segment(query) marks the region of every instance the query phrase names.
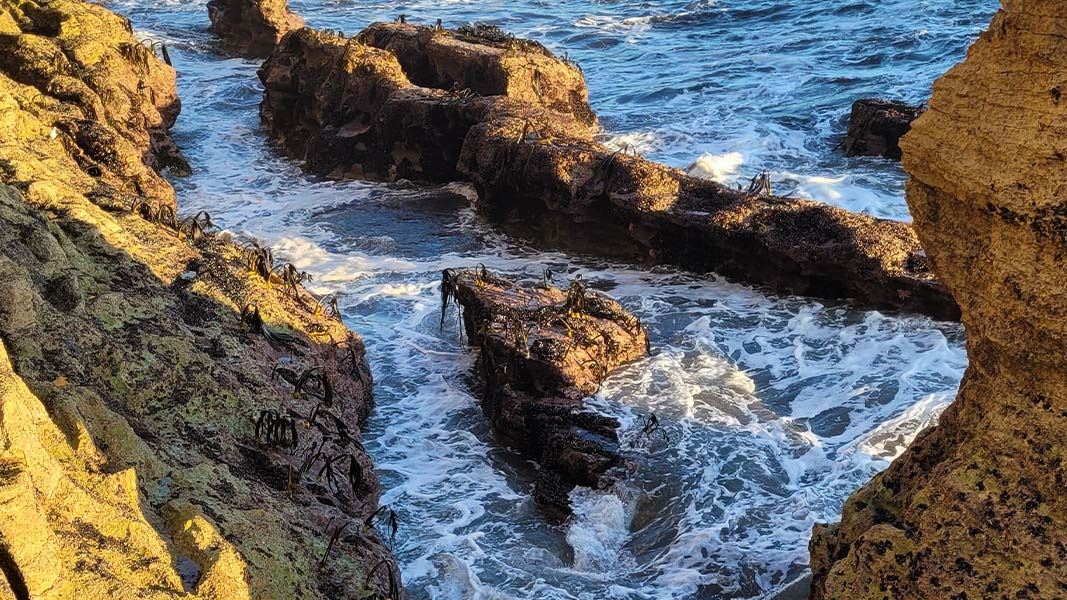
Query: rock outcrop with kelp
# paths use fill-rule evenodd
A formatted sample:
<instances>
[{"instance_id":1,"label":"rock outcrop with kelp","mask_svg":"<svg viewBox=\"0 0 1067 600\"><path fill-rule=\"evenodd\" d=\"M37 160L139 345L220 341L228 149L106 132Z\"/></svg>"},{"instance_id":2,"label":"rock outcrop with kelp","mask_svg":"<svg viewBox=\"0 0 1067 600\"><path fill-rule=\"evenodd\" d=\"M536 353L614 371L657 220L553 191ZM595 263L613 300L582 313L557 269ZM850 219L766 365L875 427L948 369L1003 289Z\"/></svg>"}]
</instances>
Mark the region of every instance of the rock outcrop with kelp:
<instances>
[{"instance_id":1,"label":"rock outcrop with kelp","mask_svg":"<svg viewBox=\"0 0 1067 600\"><path fill-rule=\"evenodd\" d=\"M223 49L246 57L263 58L270 54L285 34L303 26L303 19L289 10L286 0L212 0L206 4L211 25L210 30L217 36Z\"/></svg>"},{"instance_id":2,"label":"rock outcrop with kelp","mask_svg":"<svg viewBox=\"0 0 1067 600\"><path fill-rule=\"evenodd\" d=\"M711 272L793 293L828 298L853 298L867 305L923 312L945 320L958 317L958 307L928 268L926 257L910 225L877 219L814 201L772 196L767 176L757 177L748 190L735 190L718 183L688 176L679 171L575 135L557 135L569 129L555 124L550 131L531 126L528 120L505 116L474 127L467 136L458 168L478 189L479 207L500 221L517 221L519 229L556 245L576 240L595 240L588 248L619 253L643 262L671 264L699 272Z\"/></svg>"},{"instance_id":3,"label":"rock outcrop with kelp","mask_svg":"<svg viewBox=\"0 0 1067 600\"><path fill-rule=\"evenodd\" d=\"M628 466L619 450L618 421L583 409L583 398L596 392L604 379L616 368L648 354L648 336L639 319L604 294L587 288L578 278L565 290L551 286L547 280L540 286L524 286L481 269L445 270L442 280L442 321L450 300L460 305L469 344L480 349L478 369L484 382L483 407L499 440L533 457L541 466L534 490L535 501L551 516L561 518L570 512L568 493L577 485L605 490L627 474Z\"/></svg>"},{"instance_id":4,"label":"rock outcrop with kelp","mask_svg":"<svg viewBox=\"0 0 1067 600\"><path fill-rule=\"evenodd\" d=\"M304 158L310 171L335 177L472 181L479 193L479 206L502 223L518 223L516 230L551 245L582 243L581 250L628 257L641 262L670 264L700 272L712 271L786 292L829 298L853 298L868 306L923 312L942 319L958 319L958 306L930 271L927 259L910 225L862 215L812 201L772 196L767 176L757 177L748 190L735 190L594 142L595 130L576 108L529 100L529 91L517 84L485 84L484 96L471 90L475 65L494 64L481 50L458 52L470 45L462 32L445 32L403 24L377 24L353 39L303 28L287 36L259 72L266 90L261 113L272 133L292 155ZM504 52L547 58L524 42L514 41ZM560 89L576 89L562 73ZM571 65L559 60L559 68L570 74ZM366 45L359 40L396 51L390 52Z\"/></svg>"},{"instance_id":5,"label":"rock outcrop with kelp","mask_svg":"<svg viewBox=\"0 0 1067 600\"><path fill-rule=\"evenodd\" d=\"M909 208L936 270L960 304L967 333L970 364L955 401L942 415L939 425L924 432L890 468L848 499L839 524L816 527L811 547L815 599L858 598L979 598L1046 599L1067 597L1067 496L1063 495L1067 466L1067 205L1063 192L1067 131L1067 4L1050 0L1006 0L989 27L972 46L965 61L936 82L929 109L902 141Z\"/></svg>"},{"instance_id":6,"label":"rock outcrop with kelp","mask_svg":"<svg viewBox=\"0 0 1067 600\"><path fill-rule=\"evenodd\" d=\"M215 231L206 213L179 219L173 191L157 169L184 165L167 132L178 113L174 71L131 35L129 22L94 4L73 0L0 2L0 569L0 597L47 599L88 598L363 598L369 593L400 597L395 565L375 526L391 529L389 512L377 510L379 484L360 442L359 427L369 411L371 382L361 339L341 325L335 305L312 298L300 285L305 276L290 265L277 265L268 249L249 243L243 248Z\"/></svg>"},{"instance_id":7,"label":"rock outcrop with kelp","mask_svg":"<svg viewBox=\"0 0 1067 600\"><path fill-rule=\"evenodd\" d=\"M468 129L494 115L517 115L532 121L545 121L552 113L537 106L502 96L481 96L467 89L441 85L443 89L413 85L395 53L368 46L341 35L304 28L287 35L258 72L266 90L260 112L267 127L290 155L303 159L308 170L328 176L386 180L409 179L447 183L459 179L456 167ZM551 60L537 53L538 59Z\"/></svg>"}]
</instances>

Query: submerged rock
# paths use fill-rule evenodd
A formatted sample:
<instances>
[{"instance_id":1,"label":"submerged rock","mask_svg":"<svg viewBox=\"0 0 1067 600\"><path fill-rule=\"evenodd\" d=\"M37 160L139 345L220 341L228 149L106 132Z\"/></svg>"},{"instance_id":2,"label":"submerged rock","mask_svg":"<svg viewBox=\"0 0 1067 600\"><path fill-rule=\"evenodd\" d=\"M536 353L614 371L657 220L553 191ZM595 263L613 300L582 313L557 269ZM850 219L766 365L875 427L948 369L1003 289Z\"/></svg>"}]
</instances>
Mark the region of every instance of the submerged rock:
<instances>
[{"instance_id":1,"label":"submerged rock","mask_svg":"<svg viewBox=\"0 0 1067 600\"><path fill-rule=\"evenodd\" d=\"M618 449L617 420L583 410L584 398L596 392L604 379L618 367L648 354L648 336L639 319L602 293L587 289L578 279L566 290L550 286L522 286L485 270L445 270L442 281L443 308L451 298L461 306L469 344L480 348L479 369L485 384L483 407L499 439L533 457L541 466L534 493L535 501L554 518L570 513L568 494L577 485L606 490L625 474L626 463Z\"/></svg>"},{"instance_id":2,"label":"submerged rock","mask_svg":"<svg viewBox=\"0 0 1067 600\"><path fill-rule=\"evenodd\" d=\"M371 381L362 341L300 286L300 273L276 266L265 248L240 246L212 229L208 215L178 219L173 189L157 172L174 148L167 130L179 113L173 70L133 38L128 22L97 5L74 0L0 4L0 345L0 567L0 597L55 599L75 598L360 598L390 589L388 568L367 576L377 562L393 560L378 534L362 522L378 508L379 483L358 438L371 405ZM330 555L319 565L332 535L347 523Z\"/></svg>"},{"instance_id":3,"label":"submerged rock","mask_svg":"<svg viewBox=\"0 0 1067 600\"><path fill-rule=\"evenodd\" d=\"M858 100L853 104L848 124L848 129L843 145L845 153L849 156L879 156L897 160L901 158L900 138L908 133L912 122L925 111L925 107L912 106L901 102L869 98Z\"/></svg>"},{"instance_id":4,"label":"submerged rock","mask_svg":"<svg viewBox=\"0 0 1067 600\"><path fill-rule=\"evenodd\" d=\"M226 50L246 57L263 58L270 54L284 35L303 26L303 20L288 9L287 0L210 0L207 5L211 32L220 38L221 45Z\"/></svg>"},{"instance_id":5,"label":"submerged rock","mask_svg":"<svg viewBox=\"0 0 1067 600\"><path fill-rule=\"evenodd\" d=\"M1067 596L1067 500L1063 494L1067 440L1067 233L1063 187L1066 102L1062 93L1067 62L1067 4L1046 0L1008 1L970 49L966 59L935 83L929 111L916 121L902 143L908 174L907 199L915 224L937 272L959 302L967 332L970 363L955 402L941 415L940 424L920 434L911 447L884 472L847 500L840 524L816 526L812 542L813 598L1061 598Z\"/></svg>"}]
</instances>

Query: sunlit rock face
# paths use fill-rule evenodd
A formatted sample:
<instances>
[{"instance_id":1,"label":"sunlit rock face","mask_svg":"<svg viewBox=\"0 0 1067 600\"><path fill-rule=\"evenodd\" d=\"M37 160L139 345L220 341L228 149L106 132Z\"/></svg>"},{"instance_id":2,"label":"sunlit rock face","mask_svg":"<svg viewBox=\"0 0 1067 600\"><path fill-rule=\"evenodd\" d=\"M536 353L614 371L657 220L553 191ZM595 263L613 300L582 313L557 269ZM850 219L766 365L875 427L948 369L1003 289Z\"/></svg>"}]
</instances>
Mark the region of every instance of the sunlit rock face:
<instances>
[{"instance_id":1,"label":"sunlit rock face","mask_svg":"<svg viewBox=\"0 0 1067 600\"><path fill-rule=\"evenodd\" d=\"M924 433L900 459L847 502L840 525L817 527L811 547L815 598L1054 598L1067 596L1067 506L1063 458L1067 444L1067 216L1064 179L1067 138L1067 5L1053 0L1004 0L1002 9L970 50L967 59L936 82L930 108L902 141L905 168L910 176L906 197L920 237L938 274L959 302L967 330L970 364L956 401L943 415L939 426Z\"/></svg>"},{"instance_id":2,"label":"sunlit rock face","mask_svg":"<svg viewBox=\"0 0 1067 600\"><path fill-rule=\"evenodd\" d=\"M286 0L211 0L207 6L212 32L218 36L223 49L243 56L256 58L268 56L285 34L303 26L303 19L289 10Z\"/></svg>"},{"instance_id":3,"label":"sunlit rock face","mask_svg":"<svg viewBox=\"0 0 1067 600\"><path fill-rule=\"evenodd\" d=\"M371 380L362 340L340 322L336 307L320 303L299 284L304 279L255 245L244 248L213 228L207 215L182 216L173 188L159 172L189 170L168 133L179 112L174 73L156 46L136 40L128 20L81 0L0 1L0 572L0 598L55 600L195 597L215 599L363 598L395 588L398 577L389 551L367 519L377 509L380 484L358 439L371 405Z\"/></svg>"}]
</instances>

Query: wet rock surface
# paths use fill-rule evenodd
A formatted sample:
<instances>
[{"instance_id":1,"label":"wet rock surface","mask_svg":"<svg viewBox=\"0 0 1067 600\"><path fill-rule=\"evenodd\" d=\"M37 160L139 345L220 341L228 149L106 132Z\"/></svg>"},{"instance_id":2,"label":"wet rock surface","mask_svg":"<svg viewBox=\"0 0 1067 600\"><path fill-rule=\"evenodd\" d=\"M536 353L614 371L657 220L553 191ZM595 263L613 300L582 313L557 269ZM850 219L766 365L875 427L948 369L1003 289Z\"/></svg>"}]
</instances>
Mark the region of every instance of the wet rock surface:
<instances>
[{"instance_id":1,"label":"wet rock surface","mask_svg":"<svg viewBox=\"0 0 1067 600\"><path fill-rule=\"evenodd\" d=\"M848 156L878 156L897 160L901 160L900 138L909 132L912 122L925 111L925 107L908 105L902 102L880 99L869 98L856 101L853 105L849 119L846 137L843 143L843 149Z\"/></svg>"},{"instance_id":2,"label":"wet rock surface","mask_svg":"<svg viewBox=\"0 0 1067 600\"><path fill-rule=\"evenodd\" d=\"M715 271L732 278L770 286L781 291L826 298L851 298L870 306L923 312L942 319L958 318L958 307L928 268L920 243L909 225L859 214L817 202L769 195L765 189L735 190L623 152L615 151L591 140L566 135L567 127L558 122L532 128L523 119L499 118L470 130L458 169L472 181L479 192L479 206L499 219L515 219L553 229L549 237L598 240L595 244L627 251L639 262L670 264L699 272Z\"/></svg>"},{"instance_id":3,"label":"wet rock surface","mask_svg":"<svg viewBox=\"0 0 1067 600\"><path fill-rule=\"evenodd\" d=\"M527 103L522 93L484 97L459 88L458 75L434 62L434 45L455 46L455 34L403 24L374 25L355 39L304 29L288 35L259 72L266 90L261 112L264 121L290 155L304 158L308 170L328 176L395 180L405 178L442 182L465 179L475 183L481 208L501 222L519 222L518 231L534 232L541 241L585 242L581 250L623 256L647 264L669 264L700 272L716 272L783 292L837 299L854 299L867 306L922 312L940 319L958 319L960 309L932 273L926 256L910 225L870 217L812 201L771 196L758 180L749 191L734 190L593 142L594 129L572 115ZM480 65L480 49L469 61ZM361 39L394 52L363 45ZM411 79L438 87L419 87Z\"/></svg>"},{"instance_id":4,"label":"wet rock surface","mask_svg":"<svg viewBox=\"0 0 1067 600\"><path fill-rule=\"evenodd\" d=\"M1063 490L1067 403L1067 298L1062 185L1065 102L1062 98L1067 7L1057 1L1006 0L990 26L971 47L967 59L936 82L929 111L916 121L902 143L908 174L907 200L918 230L935 268L960 304L968 336L969 365L955 402L942 415L939 425L924 432L890 468L848 499L840 524L816 526L812 542L813 598L1057 598L1067 596L1067 572L1063 561L1067 515Z\"/></svg>"},{"instance_id":5,"label":"wet rock surface","mask_svg":"<svg viewBox=\"0 0 1067 600\"><path fill-rule=\"evenodd\" d=\"M300 272L275 262L267 249L218 235L205 214L179 218L173 190L157 171L179 158L167 130L179 113L173 70L133 38L127 21L94 4L71 0L0 4L0 305L0 563L0 596L22 598L361 598L373 591L388 595L395 572L389 550L368 519L378 507L379 483L358 439L371 405L371 380L361 339L342 325L334 309L304 291Z\"/></svg>"},{"instance_id":6,"label":"wet rock surface","mask_svg":"<svg viewBox=\"0 0 1067 600\"><path fill-rule=\"evenodd\" d=\"M211 24L210 30L219 38L222 48L242 56L254 58L265 58L270 54L285 34L303 26L303 20L288 9L287 0L211 0L207 5L208 13Z\"/></svg>"},{"instance_id":7,"label":"wet rock surface","mask_svg":"<svg viewBox=\"0 0 1067 600\"><path fill-rule=\"evenodd\" d=\"M499 440L533 457L541 467L533 494L539 506L551 517L564 518L570 511L568 493L577 485L605 490L625 475L630 466L619 449L618 421L583 409L585 397L595 393L604 379L615 369L648 354L648 335L639 320L619 304L602 293L590 290L577 279L565 290L550 285L524 286L480 269L445 270L442 281L443 311L453 299L461 308L469 345L480 348L478 368L484 383L483 407Z\"/></svg>"}]
</instances>

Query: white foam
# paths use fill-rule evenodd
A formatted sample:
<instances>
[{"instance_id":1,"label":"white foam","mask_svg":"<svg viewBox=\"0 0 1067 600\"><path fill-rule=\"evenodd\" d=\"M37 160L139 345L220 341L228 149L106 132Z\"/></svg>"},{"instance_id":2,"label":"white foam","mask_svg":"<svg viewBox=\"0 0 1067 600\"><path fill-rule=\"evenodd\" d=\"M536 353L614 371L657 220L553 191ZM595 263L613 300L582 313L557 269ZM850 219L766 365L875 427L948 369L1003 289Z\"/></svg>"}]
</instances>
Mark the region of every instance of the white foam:
<instances>
[{"instance_id":1,"label":"white foam","mask_svg":"<svg viewBox=\"0 0 1067 600\"><path fill-rule=\"evenodd\" d=\"M627 494L624 489L600 491L580 486L571 491L570 498L573 514L567 530L566 538L574 553L573 569L606 578L633 559L626 558L623 548L629 536L629 527L633 514L633 499L625 499Z\"/></svg>"},{"instance_id":2,"label":"white foam","mask_svg":"<svg viewBox=\"0 0 1067 600\"><path fill-rule=\"evenodd\" d=\"M744 163L744 156L739 152L729 152L722 154L713 154L707 153L703 154L687 167L686 171L689 175L713 180L722 183L726 183L734 178L740 168Z\"/></svg>"}]
</instances>

